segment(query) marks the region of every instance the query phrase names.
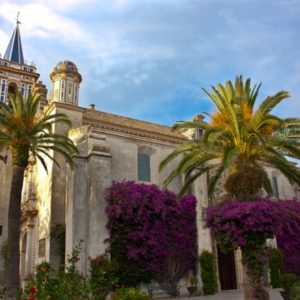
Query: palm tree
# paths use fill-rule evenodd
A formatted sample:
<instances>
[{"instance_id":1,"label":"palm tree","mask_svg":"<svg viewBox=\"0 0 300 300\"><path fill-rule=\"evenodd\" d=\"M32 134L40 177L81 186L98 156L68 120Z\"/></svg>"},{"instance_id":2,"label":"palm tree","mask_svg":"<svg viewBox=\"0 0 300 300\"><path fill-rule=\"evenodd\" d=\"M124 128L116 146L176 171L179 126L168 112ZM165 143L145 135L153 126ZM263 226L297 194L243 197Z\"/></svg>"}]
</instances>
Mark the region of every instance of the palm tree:
<instances>
[{"instance_id":1,"label":"palm tree","mask_svg":"<svg viewBox=\"0 0 300 300\"><path fill-rule=\"evenodd\" d=\"M29 158L35 161L39 160L47 171L46 157L58 164L51 155L49 151L55 151L61 154L72 168L74 167L72 156L78 152L72 141L68 137L53 133L52 126L60 122L69 126L72 124L67 116L63 114L55 114L46 116L42 114L37 113L39 106L39 96L29 95L26 100L19 91L14 97L10 97L9 103L0 102L0 145L10 150L12 157L12 166L13 166L8 218L8 251L9 249L7 277L9 289L14 296L20 286L19 269L19 249L21 206L21 195L23 184L24 172L29 163Z\"/></svg>"},{"instance_id":2,"label":"palm tree","mask_svg":"<svg viewBox=\"0 0 300 300\"><path fill-rule=\"evenodd\" d=\"M188 141L181 145L162 161L160 165L160 170L164 169L173 159L180 156L180 162L165 180L164 185L169 184L177 175L184 175L185 179L181 193L182 195L194 181L203 174L208 172L212 175L209 179L209 195L212 195L218 182L225 177L225 188L231 197L242 196L242 200L253 200L255 195L263 188L270 193L273 189L264 167L269 166L280 171L290 182L300 184L300 173L296 166L288 161L287 157L300 159L300 118L289 118L283 119L270 113L279 103L289 97L289 92L281 91L272 96L267 97L255 110L256 102L261 84L255 85L252 89L250 79L244 81L241 75L236 78L234 85L230 80L224 86L219 83L216 87L212 86L212 93L204 90L215 106L215 110L212 115L206 114L211 118L209 123L201 121L179 122L172 127L176 130L202 129L205 133L198 139ZM256 299L255 290L251 282L251 275L247 272L247 258L250 252L242 248L244 276L244 299ZM260 291L264 291L263 286L258 282ZM269 298L266 292L264 300ZM260 243L264 245L264 239Z\"/></svg>"},{"instance_id":3,"label":"palm tree","mask_svg":"<svg viewBox=\"0 0 300 300\"><path fill-rule=\"evenodd\" d=\"M160 165L160 170L164 169L171 161L180 155L180 162L164 181L164 185L168 185L177 175L184 175L185 179L181 194L185 192L195 179L208 171L211 175L208 189L211 196L215 190L216 185L225 175L225 187L228 193L232 196L242 195L248 199L252 195L256 195L263 187L268 193L272 192L271 182L265 170L266 165L278 170L291 182L300 184L300 173L296 166L288 161L287 157L300 159L300 118L281 118L272 114L271 111L280 103L289 97L289 92L281 91L272 96L267 97L255 110L256 102L261 84L251 87L251 79L244 81L241 75L236 78L234 85L230 80L224 86L219 83L216 87L212 86L212 92L204 91L215 106L215 110L211 115L207 114L210 118L210 123L196 121L178 122L173 126L174 130L202 129L204 133L199 139L188 141L181 145L162 161Z\"/></svg>"}]
</instances>

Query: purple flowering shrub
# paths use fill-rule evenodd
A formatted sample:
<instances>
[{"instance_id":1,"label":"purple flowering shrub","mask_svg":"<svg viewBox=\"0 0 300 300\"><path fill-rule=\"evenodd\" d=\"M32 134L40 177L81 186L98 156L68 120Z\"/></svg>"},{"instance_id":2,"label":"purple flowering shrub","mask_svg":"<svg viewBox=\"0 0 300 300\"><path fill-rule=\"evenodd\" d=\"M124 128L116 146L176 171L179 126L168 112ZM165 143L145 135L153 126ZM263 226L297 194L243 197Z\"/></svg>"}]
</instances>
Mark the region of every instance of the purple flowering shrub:
<instances>
[{"instance_id":1,"label":"purple flowering shrub","mask_svg":"<svg viewBox=\"0 0 300 300\"><path fill-rule=\"evenodd\" d=\"M267 199L257 199L256 201L250 202L235 202L229 200L222 204L217 206L209 207L206 211L206 227L210 228L213 236L215 237L223 250L235 249L239 247L246 248L250 246L248 241L253 241L253 235L259 236L262 240L276 236L278 242L278 246L284 254L284 271L300 274L300 202L296 200L282 200L274 202Z\"/></svg>"},{"instance_id":2,"label":"purple flowering shrub","mask_svg":"<svg viewBox=\"0 0 300 300\"><path fill-rule=\"evenodd\" d=\"M110 241L112 257L118 262L121 270L121 283L128 285L135 285L141 282L149 281L153 277L168 288L176 288L179 279L186 274L189 270L194 268L196 256L196 200L194 196L186 196L177 201L175 194L167 190L160 190L156 185L140 184L128 181L119 182L115 182L107 191L106 200L108 204L106 211L109 220L107 226L111 235Z\"/></svg>"}]
</instances>

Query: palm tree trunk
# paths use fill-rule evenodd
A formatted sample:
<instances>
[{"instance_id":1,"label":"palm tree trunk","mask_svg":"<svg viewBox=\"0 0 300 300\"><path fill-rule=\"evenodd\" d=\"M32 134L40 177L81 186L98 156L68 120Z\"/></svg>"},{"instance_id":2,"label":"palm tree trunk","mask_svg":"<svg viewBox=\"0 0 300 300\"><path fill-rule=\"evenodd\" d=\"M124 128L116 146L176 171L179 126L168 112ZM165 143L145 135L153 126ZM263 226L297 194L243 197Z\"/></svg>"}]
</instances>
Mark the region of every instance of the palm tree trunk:
<instances>
[{"instance_id":1,"label":"palm tree trunk","mask_svg":"<svg viewBox=\"0 0 300 300\"><path fill-rule=\"evenodd\" d=\"M13 171L11 187L9 207L8 216L8 260L7 277L8 297L16 297L17 292L20 287L20 275L19 271L20 253L19 243L20 237L20 230L21 208L21 196L23 184L24 175L25 167L17 166L13 166Z\"/></svg>"}]
</instances>

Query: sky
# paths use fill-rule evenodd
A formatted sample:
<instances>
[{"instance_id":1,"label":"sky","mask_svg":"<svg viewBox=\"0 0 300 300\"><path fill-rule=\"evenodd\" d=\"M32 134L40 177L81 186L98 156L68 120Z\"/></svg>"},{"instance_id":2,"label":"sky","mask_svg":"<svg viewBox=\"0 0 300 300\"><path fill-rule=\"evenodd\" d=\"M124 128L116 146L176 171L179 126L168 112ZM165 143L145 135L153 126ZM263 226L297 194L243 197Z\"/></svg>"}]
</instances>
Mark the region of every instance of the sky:
<instances>
[{"instance_id":1,"label":"sky","mask_svg":"<svg viewBox=\"0 0 300 300\"><path fill-rule=\"evenodd\" d=\"M4 54L15 25L16 14L20 12L20 26L24 55L28 63L33 61L41 75L40 79L49 86L49 73L58 62L66 59L75 63L83 77L80 93L80 106L86 107L93 102L99 110L167 125L171 125L178 120L186 120L197 114L204 112L212 112L213 107L201 88L209 89L213 85L235 79L236 75L242 74L245 78L251 77L253 84L262 82L260 100L281 90L288 90L291 94L291 98L280 105L275 112L283 117L291 116L300 117L300 0L49 0L32 1L18 0L0 0L0 53Z\"/></svg>"}]
</instances>

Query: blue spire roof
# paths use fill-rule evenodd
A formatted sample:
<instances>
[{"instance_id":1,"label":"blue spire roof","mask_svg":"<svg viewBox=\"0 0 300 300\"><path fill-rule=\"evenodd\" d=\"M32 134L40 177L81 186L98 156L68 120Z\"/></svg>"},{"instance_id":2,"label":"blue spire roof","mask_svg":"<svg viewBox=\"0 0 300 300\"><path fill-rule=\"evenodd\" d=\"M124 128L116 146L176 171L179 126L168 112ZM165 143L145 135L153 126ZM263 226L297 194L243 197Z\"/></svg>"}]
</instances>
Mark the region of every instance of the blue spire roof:
<instances>
[{"instance_id":1,"label":"blue spire roof","mask_svg":"<svg viewBox=\"0 0 300 300\"><path fill-rule=\"evenodd\" d=\"M15 29L13 33L6 51L4 57L4 59L20 64L24 64L24 59L21 41L19 26L20 21L17 21L17 24Z\"/></svg>"}]
</instances>

